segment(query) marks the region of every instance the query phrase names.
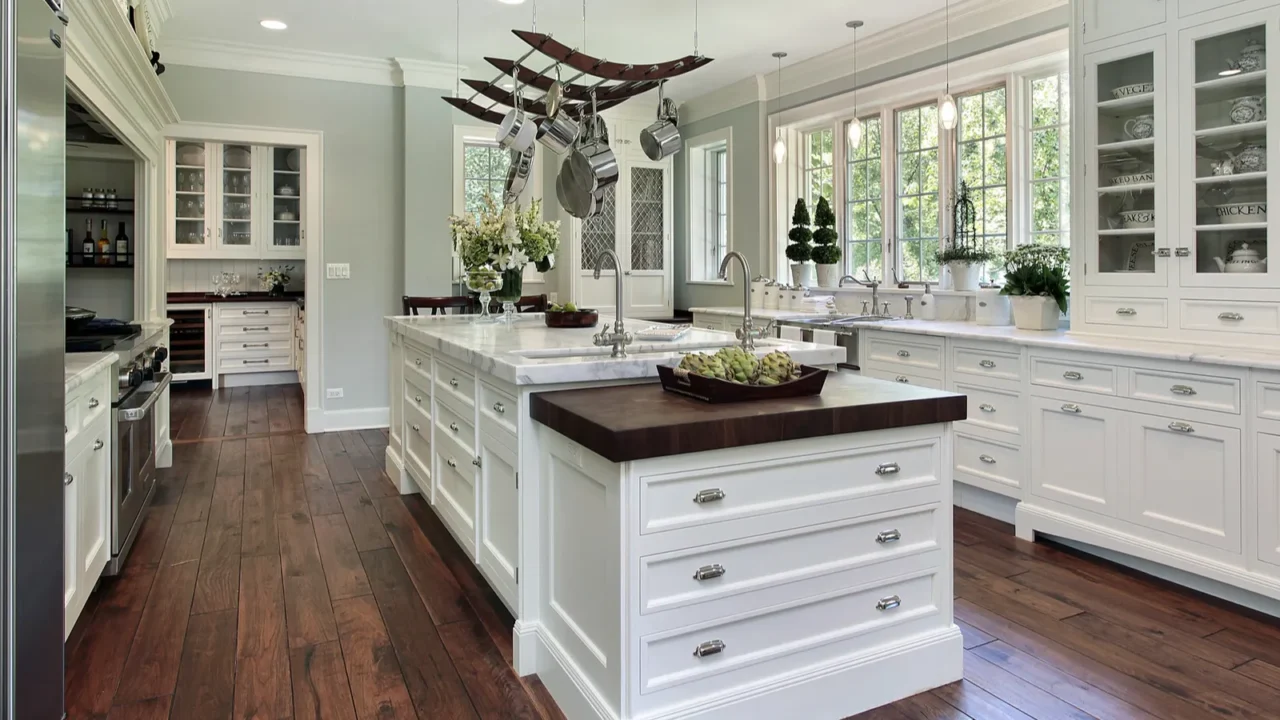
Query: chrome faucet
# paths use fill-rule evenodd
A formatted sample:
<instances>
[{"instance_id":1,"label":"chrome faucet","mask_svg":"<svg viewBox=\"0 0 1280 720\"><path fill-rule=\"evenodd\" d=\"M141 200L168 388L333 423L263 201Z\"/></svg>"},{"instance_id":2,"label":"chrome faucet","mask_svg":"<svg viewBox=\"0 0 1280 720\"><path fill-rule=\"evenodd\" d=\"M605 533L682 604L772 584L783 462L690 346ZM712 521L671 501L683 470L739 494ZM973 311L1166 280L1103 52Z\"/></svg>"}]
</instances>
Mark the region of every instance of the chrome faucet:
<instances>
[{"instance_id":1,"label":"chrome faucet","mask_svg":"<svg viewBox=\"0 0 1280 720\"><path fill-rule=\"evenodd\" d=\"M596 257L594 269L594 280L600 278L605 259L611 257L614 264L616 285L615 290L615 320L612 332L603 330L592 338L594 343L597 347L612 346L612 357L617 358L626 357L626 346L633 342L632 336L625 331L623 316L623 301L624 297L622 272L619 259L615 251L611 249L605 249Z\"/></svg>"},{"instance_id":2,"label":"chrome faucet","mask_svg":"<svg viewBox=\"0 0 1280 720\"><path fill-rule=\"evenodd\" d=\"M748 261L739 251L729 251L724 258L719 269L719 278L723 280L729 280L728 273L731 259L737 258L741 266L744 280L743 325L734 333L740 341L744 350L753 351L755 347L755 340L767 337L774 326L772 320L759 330L755 329L751 313L750 292L750 283L751 273Z\"/></svg>"},{"instance_id":3,"label":"chrome faucet","mask_svg":"<svg viewBox=\"0 0 1280 720\"><path fill-rule=\"evenodd\" d=\"M841 278L839 282L839 287L844 288L846 280L850 280L859 285L870 288L872 292L872 297L870 302L871 308L871 316L879 316L878 289L882 281L871 278L864 268L863 273L865 280L860 280L852 275L846 275ZM884 316L889 315L886 311Z\"/></svg>"}]
</instances>

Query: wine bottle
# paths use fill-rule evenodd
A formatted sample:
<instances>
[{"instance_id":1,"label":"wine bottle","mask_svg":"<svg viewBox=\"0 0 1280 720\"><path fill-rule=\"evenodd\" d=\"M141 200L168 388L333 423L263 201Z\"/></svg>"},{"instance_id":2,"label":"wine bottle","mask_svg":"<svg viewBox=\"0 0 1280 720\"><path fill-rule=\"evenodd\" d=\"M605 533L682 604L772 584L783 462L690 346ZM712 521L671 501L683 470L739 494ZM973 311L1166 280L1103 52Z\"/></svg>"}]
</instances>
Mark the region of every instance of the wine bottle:
<instances>
[{"instance_id":1,"label":"wine bottle","mask_svg":"<svg viewBox=\"0 0 1280 720\"><path fill-rule=\"evenodd\" d=\"M88 265L93 263L93 257L95 253L95 246L92 229L92 219L87 219L85 235L82 244L82 256L80 259L80 264Z\"/></svg>"},{"instance_id":2,"label":"wine bottle","mask_svg":"<svg viewBox=\"0 0 1280 720\"><path fill-rule=\"evenodd\" d=\"M110 255L111 249L111 244L108 229L107 220L103 219L101 223L100 237L98 241L98 265L108 265L112 264Z\"/></svg>"},{"instance_id":3,"label":"wine bottle","mask_svg":"<svg viewBox=\"0 0 1280 720\"><path fill-rule=\"evenodd\" d=\"M125 230L125 222L121 221L118 227L118 232L115 238L115 250L117 257L117 262L128 263L129 248L130 242Z\"/></svg>"}]
</instances>

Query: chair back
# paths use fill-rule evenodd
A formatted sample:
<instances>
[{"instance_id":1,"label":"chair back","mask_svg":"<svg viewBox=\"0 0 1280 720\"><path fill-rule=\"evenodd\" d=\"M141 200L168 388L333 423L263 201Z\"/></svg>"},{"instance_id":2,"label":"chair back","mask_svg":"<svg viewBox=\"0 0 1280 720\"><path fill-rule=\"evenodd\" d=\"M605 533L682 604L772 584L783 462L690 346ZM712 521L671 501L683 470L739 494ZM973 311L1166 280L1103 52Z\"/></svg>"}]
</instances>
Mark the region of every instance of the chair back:
<instances>
[{"instance_id":1,"label":"chair back","mask_svg":"<svg viewBox=\"0 0 1280 720\"><path fill-rule=\"evenodd\" d=\"M455 309L454 314L464 314L471 311L474 305L474 300L470 296L420 297L402 296L403 315L419 315L419 310L431 309L431 316L448 314L448 309Z\"/></svg>"}]
</instances>

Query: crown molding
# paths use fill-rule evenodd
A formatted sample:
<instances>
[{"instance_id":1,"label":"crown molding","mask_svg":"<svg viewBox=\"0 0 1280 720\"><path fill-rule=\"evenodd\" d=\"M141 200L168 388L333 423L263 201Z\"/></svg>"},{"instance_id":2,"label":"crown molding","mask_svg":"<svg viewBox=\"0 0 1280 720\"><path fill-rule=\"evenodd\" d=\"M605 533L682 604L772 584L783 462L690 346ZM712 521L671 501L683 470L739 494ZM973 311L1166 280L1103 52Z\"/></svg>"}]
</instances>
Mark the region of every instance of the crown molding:
<instances>
[{"instance_id":1,"label":"crown molding","mask_svg":"<svg viewBox=\"0 0 1280 720\"><path fill-rule=\"evenodd\" d=\"M379 58L305 50L288 49L206 39L173 39L165 42L162 51L165 64L189 66L396 87L453 88L456 74L466 72L466 68L452 64L403 58Z\"/></svg>"},{"instance_id":2,"label":"crown molding","mask_svg":"<svg viewBox=\"0 0 1280 720\"><path fill-rule=\"evenodd\" d=\"M764 75L753 75L686 102L680 108L680 123L690 123L699 121L720 113L756 102L764 102L767 97L766 81Z\"/></svg>"},{"instance_id":3,"label":"crown molding","mask_svg":"<svg viewBox=\"0 0 1280 720\"><path fill-rule=\"evenodd\" d=\"M154 17L156 28L160 29L164 22L173 17L173 13L170 0L147 0L147 4Z\"/></svg>"}]
</instances>

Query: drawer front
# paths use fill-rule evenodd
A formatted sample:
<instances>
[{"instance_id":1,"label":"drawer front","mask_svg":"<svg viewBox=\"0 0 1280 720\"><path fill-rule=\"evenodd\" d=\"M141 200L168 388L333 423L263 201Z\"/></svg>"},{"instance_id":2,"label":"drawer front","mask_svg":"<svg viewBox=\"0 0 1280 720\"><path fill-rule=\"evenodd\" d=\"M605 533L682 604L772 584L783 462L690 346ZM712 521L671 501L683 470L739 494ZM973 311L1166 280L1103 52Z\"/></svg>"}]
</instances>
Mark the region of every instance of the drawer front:
<instances>
[{"instance_id":1,"label":"drawer front","mask_svg":"<svg viewBox=\"0 0 1280 720\"><path fill-rule=\"evenodd\" d=\"M407 369L417 373L426 383L430 383L433 375L432 355L424 349L406 340L403 344L404 363ZM410 376L406 372L406 377Z\"/></svg>"},{"instance_id":2,"label":"drawer front","mask_svg":"<svg viewBox=\"0 0 1280 720\"><path fill-rule=\"evenodd\" d=\"M1246 333L1280 334L1280 304L1221 301L1183 300L1181 306L1181 324L1183 329Z\"/></svg>"},{"instance_id":3,"label":"drawer front","mask_svg":"<svg viewBox=\"0 0 1280 720\"><path fill-rule=\"evenodd\" d=\"M459 413L447 403L437 403L435 410L436 416L437 433L445 435L458 443L464 453L475 457L475 426L473 420L469 417Z\"/></svg>"},{"instance_id":4,"label":"drawer front","mask_svg":"<svg viewBox=\"0 0 1280 720\"><path fill-rule=\"evenodd\" d=\"M954 382L955 392L965 394L967 398L967 420L963 421L962 426L978 427L1021 436L1025 415L1022 399L1020 393L985 388L961 382Z\"/></svg>"},{"instance_id":5,"label":"drawer front","mask_svg":"<svg viewBox=\"0 0 1280 720\"><path fill-rule=\"evenodd\" d=\"M220 355L218 361L219 372L224 373L259 372L288 370L292 369L292 357L286 349L285 353L268 357L230 356Z\"/></svg>"},{"instance_id":6,"label":"drawer front","mask_svg":"<svg viewBox=\"0 0 1280 720\"><path fill-rule=\"evenodd\" d=\"M936 509L926 509L871 519L864 518L808 527L699 548L645 557L640 559L640 588L642 613L647 614L864 566L898 557L931 551L939 547L939 517Z\"/></svg>"},{"instance_id":7,"label":"drawer front","mask_svg":"<svg viewBox=\"0 0 1280 720\"><path fill-rule=\"evenodd\" d=\"M519 405L518 400L486 383L482 382L478 384L480 389L480 410L482 415L513 434L518 432L517 425L519 414Z\"/></svg>"},{"instance_id":8,"label":"drawer front","mask_svg":"<svg viewBox=\"0 0 1280 720\"><path fill-rule=\"evenodd\" d=\"M1130 377L1130 394L1133 398L1236 414L1241 413L1241 388L1239 379L1227 377L1220 378L1143 369L1132 369Z\"/></svg>"},{"instance_id":9,"label":"drawer front","mask_svg":"<svg viewBox=\"0 0 1280 720\"><path fill-rule=\"evenodd\" d=\"M1168 305L1166 300L1147 298L1121 298L1089 297L1085 304L1085 318L1087 322L1095 324L1143 327L1168 327Z\"/></svg>"},{"instance_id":10,"label":"drawer front","mask_svg":"<svg viewBox=\"0 0 1280 720\"><path fill-rule=\"evenodd\" d=\"M64 442L65 446L70 447L71 443L77 438L82 428L80 417L80 403L74 398L67 403L64 409Z\"/></svg>"},{"instance_id":11,"label":"drawer front","mask_svg":"<svg viewBox=\"0 0 1280 720\"><path fill-rule=\"evenodd\" d=\"M110 372L106 371L97 375L85 385L83 394L79 394L75 401L79 408L80 428L87 428L101 418L109 414L113 390L112 381L117 379L110 378Z\"/></svg>"},{"instance_id":12,"label":"drawer front","mask_svg":"<svg viewBox=\"0 0 1280 720\"><path fill-rule=\"evenodd\" d=\"M876 335L869 340L868 353L869 362L878 363L895 369L900 367L905 370L914 369L941 373L942 367L942 346L924 341L907 340Z\"/></svg>"},{"instance_id":13,"label":"drawer front","mask_svg":"<svg viewBox=\"0 0 1280 720\"><path fill-rule=\"evenodd\" d=\"M1259 418L1280 421L1280 381L1256 380L1255 385L1255 391L1256 413Z\"/></svg>"},{"instance_id":14,"label":"drawer front","mask_svg":"<svg viewBox=\"0 0 1280 720\"><path fill-rule=\"evenodd\" d=\"M897 372L874 368L863 368L861 375L887 381L918 385L918 386L940 390L943 390L943 382L939 379L911 373Z\"/></svg>"},{"instance_id":15,"label":"drawer front","mask_svg":"<svg viewBox=\"0 0 1280 720\"><path fill-rule=\"evenodd\" d=\"M459 407L465 409L474 408L475 388L475 382L474 375L469 372L461 370L445 362L437 360L435 371L435 379L437 392L443 392L447 398L455 399L461 403ZM437 400L441 396L437 395Z\"/></svg>"},{"instance_id":16,"label":"drawer front","mask_svg":"<svg viewBox=\"0 0 1280 720\"><path fill-rule=\"evenodd\" d=\"M640 490L641 533L646 534L779 512L792 509L934 485L939 482L940 456L936 440L922 440L917 442L782 459L746 465L728 466L690 472L642 477ZM780 466L792 470L792 481L778 484L775 474Z\"/></svg>"},{"instance_id":17,"label":"drawer front","mask_svg":"<svg viewBox=\"0 0 1280 720\"><path fill-rule=\"evenodd\" d=\"M236 321L232 324L223 323L219 325L217 336L221 340L236 340L242 338L252 338L256 340L267 336L288 338L292 332L288 321L282 321L275 319L254 318L243 322Z\"/></svg>"},{"instance_id":18,"label":"drawer front","mask_svg":"<svg viewBox=\"0 0 1280 720\"><path fill-rule=\"evenodd\" d=\"M236 322L262 319L293 320L293 305L283 303L264 305L222 304L214 304L220 320Z\"/></svg>"},{"instance_id":19,"label":"drawer front","mask_svg":"<svg viewBox=\"0 0 1280 720\"><path fill-rule=\"evenodd\" d=\"M953 369L955 373L1000 380L1020 381L1022 377L1021 355L965 347L955 347L953 351Z\"/></svg>"},{"instance_id":20,"label":"drawer front","mask_svg":"<svg viewBox=\"0 0 1280 720\"><path fill-rule=\"evenodd\" d=\"M435 502L437 507L444 506L446 517L452 521L454 528L473 556L475 548L474 533L476 505L475 468L472 462L475 458L467 455L449 437L438 437L434 445L436 453L436 487Z\"/></svg>"},{"instance_id":21,"label":"drawer front","mask_svg":"<svg viewBox=\"0 0 1280 720\"><path fill-rule=\"evenodd\" d=\"M410 374L406 374L404 378L404 394L406 406L413 405L430 415L431 402L430 384Z\"/></svg>"},{"instance_id":22,"label":"drawer front","mask_svg":"<svg viewBox=\"0 0 1280 720\"><path fill-rule=\"evenodd\" d=\"M1043 357L1038 357L1033 355L1031 359L1032 384L1110 395L1118 395L1120 371L1117 367L1104 365Z\"/></svg>"},{"instance_id":23,"label":"drawer front","mask_svg":"<svg viewBox=\"0 0 1280 720\"><path fill-rule=\"evenodd\" d=\"M281 351L288 352L293 348L295 340L286 335L265 335L261 337L242 337L234 339L220 339L218 345L218 353L256 353L265 354L271 351Z\"/></svg>"},{"instance_id":24,"label":"drawer front","mask_svg":"<svg viewBox=\"0 0 1280 720\"><path fill-rule=\"evenodd\" d=\"M640 691L641 695L696 681L701 692L712 692L732 686L732 679L715 677L746 667L786 658L789 668L806 664L801 653L925 616L938 614L942 582L931 574L806 599L726 621L640 637Z\"/></svg>"},{"instance_id":25,"label":"drawer front","mask_svg":"<svg viewBox=\"0 0 1280 720\"><path fill-rule=\"evenodd\" d=\"M429 444L432 438L431 432L432 424L430 415L427 409L412 404L406 403L404 407L404 421L406 432L410 434L416 434Z\"/></svg>"},{"instance_id":26,"label":"drawer front","mask_svg":"<svg viewBox=\"0 0 1280 720\"><path fill-rule=\"evenodd\" d=\"M1018 447L957 433L955 437L954 467L957 481L965 482L970 478L977 478L986 489L1008 488L1013 491L1021 491L1021 478L1024 473L1021 451ZM986 487L988 484L995 484L996 488Z\"/></svg>"}]
</instances>

